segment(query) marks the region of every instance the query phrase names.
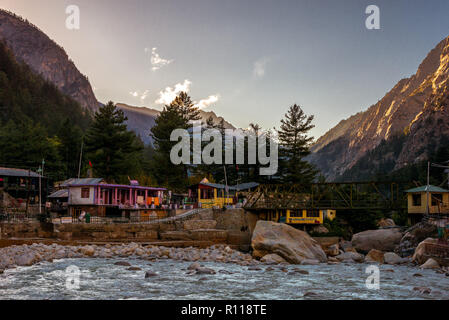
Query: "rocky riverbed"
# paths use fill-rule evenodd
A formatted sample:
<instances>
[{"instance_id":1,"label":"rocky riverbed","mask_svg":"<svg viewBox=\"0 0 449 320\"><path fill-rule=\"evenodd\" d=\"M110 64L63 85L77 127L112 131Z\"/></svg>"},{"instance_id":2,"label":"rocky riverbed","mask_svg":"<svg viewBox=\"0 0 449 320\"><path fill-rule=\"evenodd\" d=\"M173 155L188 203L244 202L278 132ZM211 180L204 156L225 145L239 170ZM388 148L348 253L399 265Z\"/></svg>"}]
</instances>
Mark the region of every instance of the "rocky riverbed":
<instances>
[{"instance_id":1,"label":"rocky riverbed","mask_svg":"<svg viewBox=\"0 0 449 320\"><path fill-rule=\"evenodd\" d=\"M30 266L42 262L51 262L57 259L94 258L108 259L113 257L118 258L136 258L149 261L161 259L170 259L178 261L197 262L213 262L232 263L244 266L253 266L261 263L256 260L249 254L236 251L225 245L216 245L203 249L191 247L187 248L174 248L154 246L145 246L135 243L129 243L127 244L113 245L109 244L102 246L93 245L79 246L64 246L56 244L49 245L39 244L17 246L13 246L0 249L0 273L5 270L19 266Z\"/></svg>"}]
</instances>

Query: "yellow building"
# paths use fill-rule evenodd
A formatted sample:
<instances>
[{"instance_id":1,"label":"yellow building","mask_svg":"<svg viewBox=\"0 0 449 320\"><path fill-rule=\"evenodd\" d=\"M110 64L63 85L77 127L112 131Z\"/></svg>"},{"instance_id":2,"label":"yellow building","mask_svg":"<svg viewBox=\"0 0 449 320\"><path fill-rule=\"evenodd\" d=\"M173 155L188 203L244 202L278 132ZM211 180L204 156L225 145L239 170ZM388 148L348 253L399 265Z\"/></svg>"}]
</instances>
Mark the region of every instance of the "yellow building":
<instances>
[{"instance_id":1,"label":"yellow building","mask_svg":"<svg viewBox=\"0 0 449 320\"><path fill-rule=\"evenodd\" d=\"M198 205L198 207L205 208L223 207L226 205L231 205L235 204L236 200L236 187L227 186L220 184L210 183L207 179L203 179L199 184L191 186L189 189L189 198L195 201Z\"/></svg>"},{"instance_id":2,"label":"yellow building","mask_svg":"<svg viewBox=\"0 0 449 320\"><path fill-rule=\"evenodd\" d=\"M336 217L336 210L272 210L265 213L260 214L260 219L276 222L284 223L292 225L322 225L326 219L333 221Z\"/></svg>"},{"instance_id":3,"label":"yellow building","mask_svg":"<svg viewBox=\"0 0 449 320\"><path fill-rule=\"evenodd\" d=\"M427 211L431 214L449 214L449 190L444 189L433 185L424 186L411 189L406 191L407 195L408 209L408 213L411 221L414 222L421 220L422 216L427 213Z\"/></svg>"}]
</instances>

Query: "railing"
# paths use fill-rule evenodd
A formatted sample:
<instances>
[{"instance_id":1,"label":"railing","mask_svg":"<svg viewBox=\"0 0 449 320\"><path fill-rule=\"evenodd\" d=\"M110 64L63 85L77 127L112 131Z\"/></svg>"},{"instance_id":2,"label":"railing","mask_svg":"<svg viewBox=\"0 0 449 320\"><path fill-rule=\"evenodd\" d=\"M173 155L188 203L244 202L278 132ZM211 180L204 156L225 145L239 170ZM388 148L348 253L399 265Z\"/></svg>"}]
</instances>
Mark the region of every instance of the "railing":
<instances>
[{"instance_id":1,"label":"railing","mask_svg":"<svg viewBox=\"0 0 449 320\"><path fill-rule=\"evenodd\" d=\"M164 218L154 217L132 217L128 218L118 217L103 217L91 216L89 222L86 222L86 219L80 220L78 218L68 217L64 217L60 218L52 219L52 222L58 224L161 224L165 224L177 222L182 221L189 219L199 213L205 209L194 209L183 214L171 217Z\"/></svg>"},{"instance_id":2,"label":"railing","mask_svg":"<svg viewBox=\"0 0 449 320\"><path fill-rule=\"evenodd\" d=\"M44 214L36 214L14 213L0 213L0 223L33 223L46 221L46 215Z\"/></svg>"}]
</instances>

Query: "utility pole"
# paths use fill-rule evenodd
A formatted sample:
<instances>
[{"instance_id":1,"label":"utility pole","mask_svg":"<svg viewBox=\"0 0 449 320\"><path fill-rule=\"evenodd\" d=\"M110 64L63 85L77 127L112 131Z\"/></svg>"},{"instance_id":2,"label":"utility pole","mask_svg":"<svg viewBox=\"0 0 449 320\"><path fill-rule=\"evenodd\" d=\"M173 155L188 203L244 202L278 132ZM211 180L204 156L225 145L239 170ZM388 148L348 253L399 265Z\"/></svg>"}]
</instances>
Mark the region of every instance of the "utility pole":
<instances>
[{"instance_id":1,"label":"utility pole","mask_svg":"<svg viewBox=\"0 0 449 320\"><path fill-rule=\"evenodd\" d=\"M224 172L225 178L226 192L226 196L225 205L227 204L227 200L229 197L229 190L227 176L226 167L224 164Z\"/></svg>"},{"instance_id":2,"label":"utility pole","mask_svg":"<svg viewBox=\"0 0 449 320\"><path fill-rule=\"evenodd\" d=\"M426 196L427 200L426 201L427 204L426 209L426 213L428 216L430 212L429 205L429 198L430 180L430 161L428 161L427 178Z\"/></svg>"},{"instance_id":3,"label":"utility pole","mask_svg":"<svg viewBox=\"0 0 449 320\"><path fill-rule=\"evenodd\" d=\"M44 171L45 161L43 158L42 162L42 166L40 167L39 174L39 214L43 213L42 212L42 178L44 174Z\"/></svg>"},{"instance_id":4,"label":"utility pole","mask_svg":"<svg viewBox=\"0 0 449 320\"><path fill-rule=\"evenodd\" d=\"M81 149L80 155L79 164L78 179L80 179L81 169L81 165L83 153L84 141L85 140L82 140Z\"/></svg>"}]
</instances>

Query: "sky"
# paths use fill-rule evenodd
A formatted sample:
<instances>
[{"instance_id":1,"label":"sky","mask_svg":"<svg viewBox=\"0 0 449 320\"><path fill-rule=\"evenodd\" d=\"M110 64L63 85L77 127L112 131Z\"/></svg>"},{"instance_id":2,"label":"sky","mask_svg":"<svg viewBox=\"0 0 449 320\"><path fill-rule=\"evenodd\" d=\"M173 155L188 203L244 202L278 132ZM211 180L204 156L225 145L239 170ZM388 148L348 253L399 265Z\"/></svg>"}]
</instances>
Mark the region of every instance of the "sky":
<instances>
[{"instance_id":1,"label":"sky","mask_svg":"<svg viewBox=\"0 0 449 320\"><path fill-rule=\"evenodd\" d=\"M207 111L214 111L237 127L246 128L251 123L257 123L267 129L280 126L280 121L291 105L296 103L302 106L304 111L315 116L315 127L311 133L316 139L344 119L367 108L382 98L400 79L411 76L431 49L449 35L449 1L381 0L225 0L0 0L0 7L18 14L32 22L63 47L82 73L88 76L98 100L161 109L179 90L187 90L200 107ZM380 8L380 30L368 30L364 24L369 15L364 12L370 4ZM69 30L66 26L66 7L75 4L80 10L80 30Z\"/></svg>"}]
</instances>

